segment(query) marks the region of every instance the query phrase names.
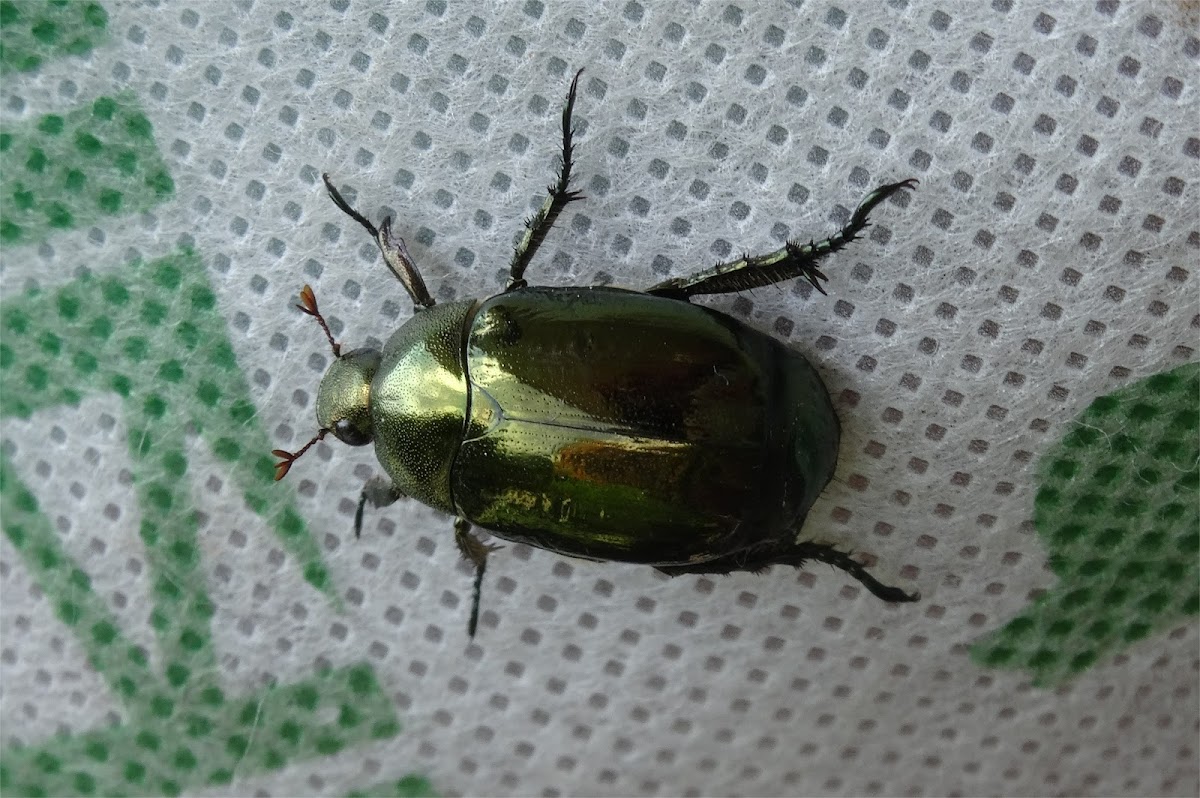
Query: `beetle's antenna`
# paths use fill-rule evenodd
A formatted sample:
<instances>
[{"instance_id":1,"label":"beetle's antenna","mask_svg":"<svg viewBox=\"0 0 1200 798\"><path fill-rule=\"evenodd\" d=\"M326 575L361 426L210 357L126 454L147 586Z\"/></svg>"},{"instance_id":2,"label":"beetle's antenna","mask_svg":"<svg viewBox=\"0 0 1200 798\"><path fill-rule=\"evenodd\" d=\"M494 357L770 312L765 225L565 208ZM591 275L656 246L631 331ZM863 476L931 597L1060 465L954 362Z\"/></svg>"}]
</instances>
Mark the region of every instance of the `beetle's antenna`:
<instances>
[{"instance_id":1,"label":"beetle's antenna","mask_svg":"<svg viewBox=\"0 0 1200 798\"><path fill-rule=\"evenodd\" d=\"M435 306L435 301L429 292L402 238L392 236L390 217L386 218L378 228L352 207L342 196L333 184L327 172L323 173L322 178L330 197L337 207L366 229L378 246L387 266L402 284L413 300L418 310Z\"/></svg>"},{"instance_id":2,"label":"beetle's antenna","mask_svg":"<svg viewBox=\"0 0 1200 798\"><path fill-rule=\"evenodd\" d=\"M300 294L301 303L295 306L303 312L315 318L327 337L335 357L340 357L341 346L334 338L325 320L319 311L314 291L306 283Z\"/></svg>"},{"instance_id":3,"label":"beetle's antenna","mask_svg":"<svg viewBox=\"0 0 1200 798\"><path fill-rule=\"evenodd\" d=\"M294 453L281 449L271 450L274 456L281 458L280 462L275 464L275 481L279 481L285 477L294 461L300 458L310 448L325 437L331 431L323 427L313 438L300 449Z\"/></svg>"}]
</instances>

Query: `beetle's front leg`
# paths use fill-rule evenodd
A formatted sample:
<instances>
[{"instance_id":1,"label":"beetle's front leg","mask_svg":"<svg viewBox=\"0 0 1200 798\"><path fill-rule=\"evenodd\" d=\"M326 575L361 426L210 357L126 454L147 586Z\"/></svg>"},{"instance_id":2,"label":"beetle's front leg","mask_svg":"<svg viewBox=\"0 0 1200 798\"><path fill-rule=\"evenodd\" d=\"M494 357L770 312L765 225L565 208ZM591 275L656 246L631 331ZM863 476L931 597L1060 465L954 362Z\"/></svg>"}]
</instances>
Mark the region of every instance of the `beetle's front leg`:
<instances>
[{"instance_id":1,"label":"beetle's front leg","mask_svg":"<svg viewBox=\"0 0 1200 798\"><path fill-rule=\"evenodd\" d=\"M510 277L506 290L512 290L525 287L524 272L545 237L564 208L571 202L582 198L582 193L569 189L572 166L573 136L572 115L577 93L578 80L583 70L581 68L573 78L562 114L562 162L556 182L547 187L548 195L542 206L525 224L526 231L520 242L516 245L510 267Z\"/></svg>"},{"instance_id":2,"label":"beetle's front leg","mask_svg":"<svg viewBox=\"0 0 1200 798\"><path fill-rule=\"evenodd\" d=\"M376 476L368 481L364 486L356 509L354 526L356 538L360 537L365 504L370 503L372 507L377 509L391 505L405 495L390 481L382 477Z\"/></svg>"},{"instance_id":3,"label":"beetle's front leg","mask_svg":"<svg viewBox=\"0 0 1200 798\"><path fill-rule=\"evenodd\" d=\"M840 250L856 239L867 226L869 213L878 205L894 194L906 189L915 189L917 180L909 179L896 183L880 186L865 197L844 227L832 236L822 241L805 244L789 241L784 248L775 252L758 256L745 255L737 260L722 263L702 272L665 281L647 289L647 293L686 301L694 295L737 292L801 277L805 279L819 292L825 293L820 281L829 279L816 267L819 260Z\"/></svg>"},{"instance_id":4,"label":"beetle's front leg","mask_svg":"<svg viewBox=\"0 0 1200 798\"><path fill-rule=\"evenodd\" d=\"M501 549L499 545L484 544L472 535L470 522L462 518L456 518L454 523L456 543L463 558L474 564L476 571L473 589L473 595L472 606L468 624L468 636L473 639L477 626L481 595L481 586L486 567L488 553Z\"/></svg>"},{"instance_id":5,"label":"beetle's front leg","mask_svg":"<svg viewBox=\"0 0 1200 798\"><path fill-rule=\"evenodd\" d=\"M322 178L330 197L337 207L366 229L375 241L384 259L385 264L402 284L414 302L416 310L434 306L435 302L428 290L419 271L407 249L403 239L392 235L390 217L384 219L378 228L350 205L335 187L327 173L323 173Z\"/></svg>"}]
</instances>

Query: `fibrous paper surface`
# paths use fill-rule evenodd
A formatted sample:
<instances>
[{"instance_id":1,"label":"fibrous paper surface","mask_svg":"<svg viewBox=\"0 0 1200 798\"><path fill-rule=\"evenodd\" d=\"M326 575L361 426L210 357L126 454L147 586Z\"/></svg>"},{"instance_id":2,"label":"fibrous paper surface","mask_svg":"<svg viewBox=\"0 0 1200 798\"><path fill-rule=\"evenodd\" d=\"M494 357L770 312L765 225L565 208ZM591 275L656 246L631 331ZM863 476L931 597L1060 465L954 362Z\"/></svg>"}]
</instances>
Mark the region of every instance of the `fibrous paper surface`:
<instances>
[{"instance_id":1,"label":"fibrous paper surface","mask_svg":"<svg viewBox=\"0 0 1200 798\"><path fill-rule=\"evenodd\" d=\"M17 2L0 3L0 354L2 458L0 569L0 738L5 794L786 795L1195 795L1200 786L1197 688L1198 218L1197 10L1177 2L1028 2L554 3L176 2ZM558 168L561 102L580 67L574 186L587 196L564 213L526 274L532 284L646 286L727 260L833 235L874 186L915 177L920 187L877 207L864 238L824 262L828 297L802 281L696 300L777 337L809 358L825 380L844 428L838 470L801 532L855 552L882 581L922 593L920 603L888 606L830 567L669 579L643 566L592 563L512 544L490 557L478 636L466 639L473 570L460 561L450 518L408 500L367 513L361 540L352 533L359 490L381 470L371 450L321 441L274 484L270 449L299 449L315 432L314 395L332 354L318 326L294 308L301 286L311 284L334 335L348 346L380 345L413 311L365 232L327 199L322 171L369 220L390 216L439 303L502 291L512 247Z\"/></svg>"}]
</instances>

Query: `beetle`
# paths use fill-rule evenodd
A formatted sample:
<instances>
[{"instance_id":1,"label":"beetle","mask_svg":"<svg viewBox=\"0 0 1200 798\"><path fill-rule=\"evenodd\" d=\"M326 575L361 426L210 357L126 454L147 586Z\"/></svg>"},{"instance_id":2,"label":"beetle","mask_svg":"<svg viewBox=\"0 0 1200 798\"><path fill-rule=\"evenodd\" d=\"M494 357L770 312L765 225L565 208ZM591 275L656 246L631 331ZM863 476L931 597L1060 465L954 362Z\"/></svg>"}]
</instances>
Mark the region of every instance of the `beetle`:
<instances>
[{"instance_id":1,"label":"beetle","mask_svg":"<svg viewBox=\"0 0 1200 798\"><path fill-rule=\"evenodd\" d=\"M353 526L359 536L366 504L379 509L407 496L454 517L454 537L460 552L476 568L468 634L474 637L487 558L498 546L484 544L471 533L477 525L498 537L582 559L647 564L668 575L725 573L817 561L843 569L885 602L917 601L919 595L880 583L857 561L829 543L797 540L800 528L813 503L835 474L841 429L825 385L804 356L724 313L689 302L696 295L730 293L802 277L824 295L818 262L858 238L875 206L917 183L912 179L881 186L867 195L841 230L821 242L789 242L777 252L740 258L639 291L600 286L534 287L525 282L526 268L563 209L583 196L570 187L575 131L571 123L582 69L573 77L562 112L562 163L542 205L528 220L513 253L506 290L488 299L435 303L402 239L392 234L390 217L377 227L347 203L326 173L322 178L332 202L371 234L386 264L414 300L415 312L379 349L341 350L319 310L314 292L305 284L298 308L319 322L335 355L316 394L317 435L296 452L277 449L276 479L282 479L296 460L329 433L350 446L373 444L385 476L370 479L360 494Z\"/></svg>"}]
</instances>

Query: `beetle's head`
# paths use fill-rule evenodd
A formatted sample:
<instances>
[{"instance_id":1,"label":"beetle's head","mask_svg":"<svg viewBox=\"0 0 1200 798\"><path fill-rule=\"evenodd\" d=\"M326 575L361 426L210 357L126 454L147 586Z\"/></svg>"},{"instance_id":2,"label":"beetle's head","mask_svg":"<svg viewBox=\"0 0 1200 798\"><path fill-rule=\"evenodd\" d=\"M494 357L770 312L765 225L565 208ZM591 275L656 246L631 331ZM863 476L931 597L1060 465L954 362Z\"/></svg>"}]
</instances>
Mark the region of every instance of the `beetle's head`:
<instances>
[{"instance_id":1,"label":"beetle's head","mask_svg":"<svg viewBox=\"0 0 1200 798\"><path fill-rule=\"evenodd\" d=\"M373 435L369 403L372 380L382 358L378 349L361 348L346 353L335 359L324 375L317 393L316 406L317 420L320 428L330 430L341 442L354 446L366 445L372 441Z\"/></svg>"},{"instance_id":2,"label":"beetle's head","mask_svg":"<svg viewBox=\"0 0 1200 798\"><path fill-rule=\"evenodd\" d=\"M366 445L374 439L370 410L370 394L372 381L381 359L379 349L361 348L343 354L318 308L314 293L309 285L305 285L301 292L301 304L296 306L302 311L315 318L327 337L335 358L323 377L317 393L316 408L319 431L308 443L294 453L280 449L273 450L273 454L281 459L275 466L277 481L284 477L295 460L331 432L342 442L354 446Z\"/></svg>"}]
</instances>

